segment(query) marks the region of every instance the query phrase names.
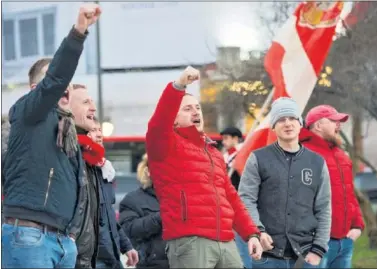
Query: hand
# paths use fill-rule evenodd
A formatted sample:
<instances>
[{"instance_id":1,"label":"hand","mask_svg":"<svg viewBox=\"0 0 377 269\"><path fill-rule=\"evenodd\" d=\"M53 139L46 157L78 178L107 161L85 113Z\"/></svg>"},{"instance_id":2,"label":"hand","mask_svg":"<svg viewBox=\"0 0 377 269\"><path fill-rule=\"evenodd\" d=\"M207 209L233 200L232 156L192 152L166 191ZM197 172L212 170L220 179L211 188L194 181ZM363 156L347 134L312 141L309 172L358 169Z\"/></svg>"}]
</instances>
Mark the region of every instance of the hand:
<instances>
[{"instance_id":1,"label":"hand","mask_svg":"<svg viewBox=\"0 0 377 269\"><path fill-rule=\"evenodd\" d=\"M357 229L351 229L348 233L346 237L351 239L355 242L360 236L362 232L361 230L356 228Z\"/></svg>"},{"instance_id":2,"label":"hand","mask_svg":"<svg viewBox=\"0 0 377 269\"><path fill-rule=\"evenodd\" d=\"M77 21L75 25L75 29L79 32L83 34L85 33L89 26L95 23L101 15L102 11L99 5L92 3L86 3L81 5L78 16Z\"/></svg>"},{"instance_id":3,"label":"hand","mask_svg":"<svg viewBox=\"0 0 377 269\"><path fill-rule=\"evenodd\" d=\"M305 261L311 265L316 266L318 266L319 265L321 261L321 257L314 253L310 252L306 255L305 260Z\"/></svg>"},{"instance_id":4,"label":"hand","mask_svg":"<svg viewBox=\"0 0 377 269\"><path fill-rule=\"evenodd\" d=\"M254 237L253 237L249 239L248 244L248 248L250 256L252 256L253 259L257 260L261 259L262 254L263 250L262 246L258 238Z\"/></svg>"},{"instance_id":5,"label":"hand","mask_svg":"<svg viewBox=\"0 0 377 269\"><path fill-rule=\"evenodd\" d=\"M137 264L139 260L138 256L138 252L134 249L131 250L127 252L126 251L126 255L128 259L126 265L129 266L136 266L136 264Z\"/></svg>"},{"instance_id":6,"label":"hand","mask_svg":"<svg viewBox=\"0 0 377 269\"><path fill-rule=\"evenodd\" d=\"M264 251L272 250L274 248L273 243L273 241L271 237L268 233L264 232L262 232L260 237L260 241Z\"/></svg>"},{"instance_id":7,"label":"hand","mask_svg":"<svg viewBox=\"0 0 377 269\"><path fill-rule=\"evenodd\" d=\"M199 79L199 71L190 66L188 66L183 72L180 77L176 82L179 86L186 86L190 84Z\"/></svg>"}]
</instances>

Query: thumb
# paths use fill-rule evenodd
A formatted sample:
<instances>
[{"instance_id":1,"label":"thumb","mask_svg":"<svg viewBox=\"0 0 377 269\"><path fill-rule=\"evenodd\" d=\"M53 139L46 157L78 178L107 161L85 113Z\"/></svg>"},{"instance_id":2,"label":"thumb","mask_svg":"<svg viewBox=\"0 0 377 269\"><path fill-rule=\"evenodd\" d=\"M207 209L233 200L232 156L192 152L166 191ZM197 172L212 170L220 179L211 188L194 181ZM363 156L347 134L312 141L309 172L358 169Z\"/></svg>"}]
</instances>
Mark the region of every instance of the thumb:
<instances>
[{"instance_id":1,"label":"thumb","mask_svg":"<svg viewBox=\"0 0 377 269\"><path fill-rule=\"evenodd\" d=\"M351 235L351 231L349 231L346 236L348 239Z\"/></svg>"}]
</instances>

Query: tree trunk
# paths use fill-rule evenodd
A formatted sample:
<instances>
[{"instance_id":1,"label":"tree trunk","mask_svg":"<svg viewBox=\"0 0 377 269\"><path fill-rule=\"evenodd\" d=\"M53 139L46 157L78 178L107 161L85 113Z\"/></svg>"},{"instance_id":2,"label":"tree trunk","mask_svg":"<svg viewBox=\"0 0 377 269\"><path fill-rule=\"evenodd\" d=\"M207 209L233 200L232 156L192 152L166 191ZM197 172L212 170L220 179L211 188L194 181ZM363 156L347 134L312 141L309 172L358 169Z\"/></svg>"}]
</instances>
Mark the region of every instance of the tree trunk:
<instances>
[{"instance_id":1,"label":"tree trunk","mask_svg":"<svg viewBox=\"0 0 377 269\"><path fill-rule=\"evenodd\" d=\"M361 211L362 211L368 234L371 249L372 248L377 248L377 222L376 220L377 216L373 211L371 204L367 196L360 191L355 188L355 193L359 203ZM354 176L360 171L360 167L361 161L357 156L363 156L363 147L362 124L362 113L360 110L356 110L353 114L352 137L353 142L353 146L350 154L352 159Z\"/></svg>"}]
</instances>

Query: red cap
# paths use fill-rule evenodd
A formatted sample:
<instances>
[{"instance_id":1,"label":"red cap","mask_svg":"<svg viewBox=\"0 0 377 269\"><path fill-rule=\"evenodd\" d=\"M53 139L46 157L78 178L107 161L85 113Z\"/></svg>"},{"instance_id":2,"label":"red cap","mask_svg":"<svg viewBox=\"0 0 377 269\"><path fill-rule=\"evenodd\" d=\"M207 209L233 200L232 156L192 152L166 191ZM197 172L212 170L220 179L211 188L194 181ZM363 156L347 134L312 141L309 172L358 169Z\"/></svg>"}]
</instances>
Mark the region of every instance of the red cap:
<instances>
[{"instance_id":1,"label":"red cap","mask_svg":"<svg viewBox=\"0 0 377 269\"><path fill-rule=\"evenodd\" d=\"M308 112L305 121L306 126L308 127L317 121L323 118L326 118L335 121L345 122L349 119L349 115L344 113L339 113L334 107L327 105L321 105L313 108Z\"/></svg>"}]
</instances>

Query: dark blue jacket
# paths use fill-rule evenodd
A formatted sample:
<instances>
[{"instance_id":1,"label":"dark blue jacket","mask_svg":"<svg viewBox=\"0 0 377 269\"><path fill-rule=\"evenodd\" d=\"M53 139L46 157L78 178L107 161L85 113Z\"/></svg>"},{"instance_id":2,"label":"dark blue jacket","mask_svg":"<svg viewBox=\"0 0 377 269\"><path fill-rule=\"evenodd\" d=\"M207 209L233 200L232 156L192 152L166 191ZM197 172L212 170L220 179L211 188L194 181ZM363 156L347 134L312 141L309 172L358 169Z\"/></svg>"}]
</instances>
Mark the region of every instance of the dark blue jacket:
<instances>
[{"instance_id":1,"label":"dark blue jacket","mask_svg":"<svg viewBox=\"0 0 377 269\"><path fill-rule=\"evenodd\" d=\"M5 217L19 218L46 224L66 232L70 231L76 235L77 230L72 230L72 221L75 215L80 216L80 209L78 199L79 194L85 182L83 174L83 163L80 151L74 158L78 158L78 167L73 168L68 157L56 144L58 125L58 115L56 108L59 100L63 95L72 79L79 61L86 35L82 35L73 28L63 41L55 54L44 78L35 89L22 97L10 108L9 119L11 126L9 137L7 156L4 163L5 178L4 185L4 213Z\"/></svg>"},{"instance_id":2,"label":"dark blue jacket","mask_svg":"<svg viewBox=\"0 0 377 269\"><path fill-rule=\"evenodd\" d=\"M169 268L168 258L165 252L166 243L162 238L162 226L160 212L160 206L153 188L151 187L146 189L140 188L127 194L120 203L120 213L119 222L126 233L130 238L132 243L139 254L139 262L136 267L139 268Z\"/></svg>"},{"instance_id":3,"label":"dark blue jacket","mask_svg":"<svg viewBox=\"0 0 377 269\"><path fill-rule=\"evenodd\" d=\"M132 249L133 247L130 241L124 232L118 224L116 220L115 212L112 205L115 204L115 193L113 184L102 177L102 172L100 168L96 168L96 172L98 176L100 182L101 188L99 189L100 197L100 225L98 254L97 259L101 260L115 267L119 264L120 260L120 253L125 253Z\"/></svg>"}]
</instances>

